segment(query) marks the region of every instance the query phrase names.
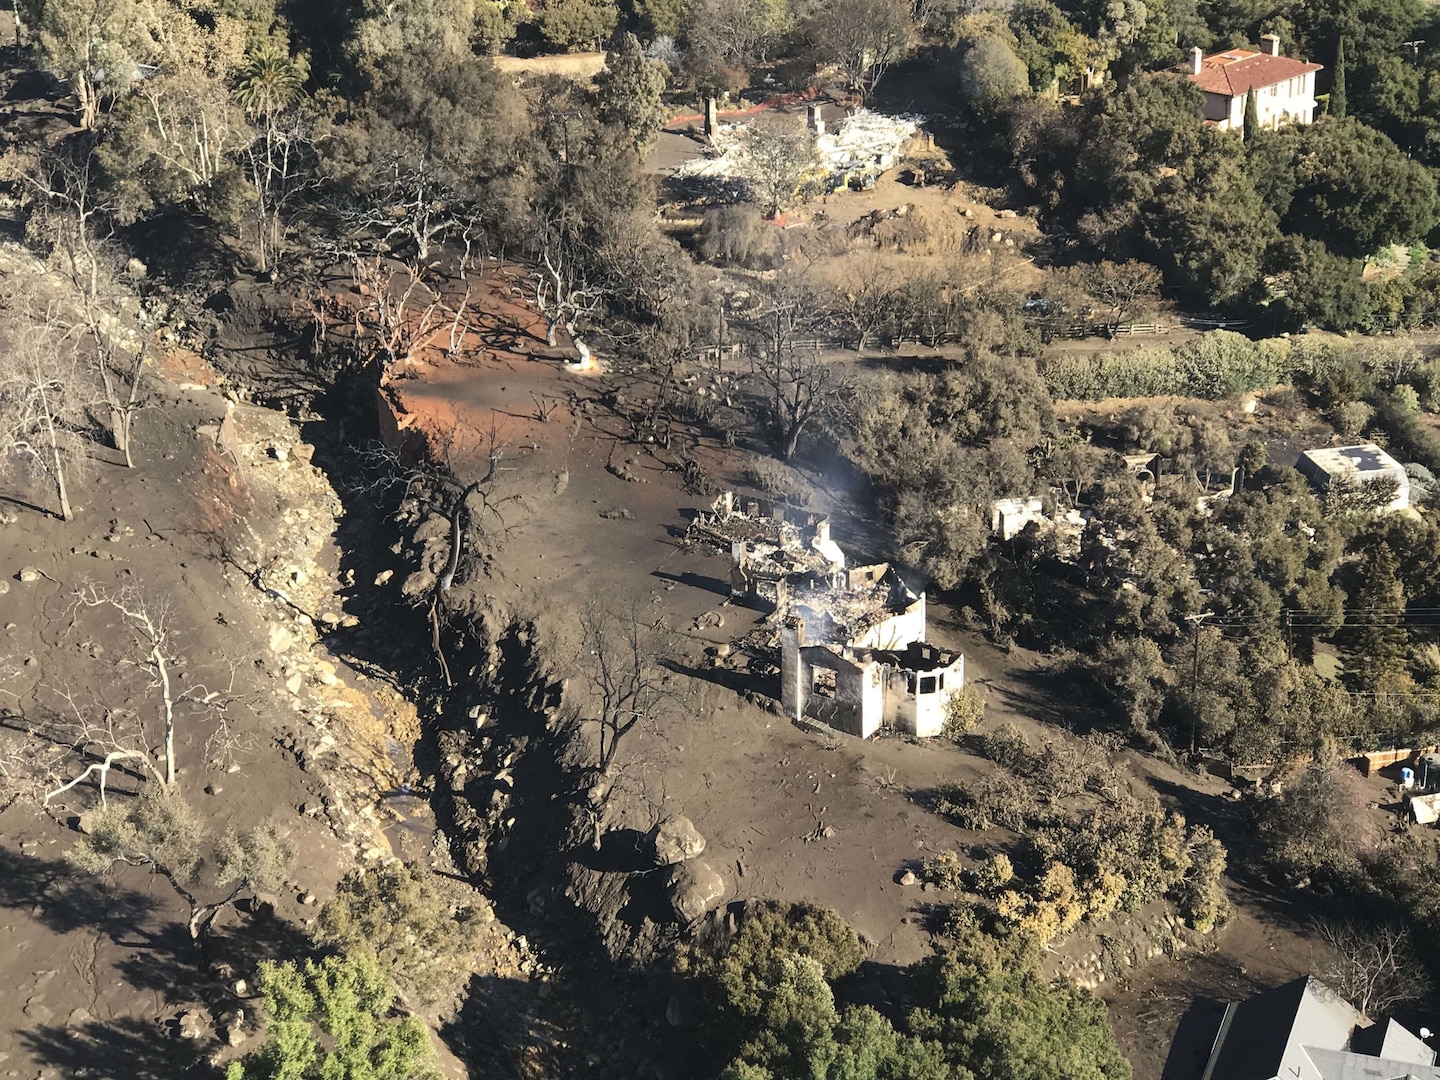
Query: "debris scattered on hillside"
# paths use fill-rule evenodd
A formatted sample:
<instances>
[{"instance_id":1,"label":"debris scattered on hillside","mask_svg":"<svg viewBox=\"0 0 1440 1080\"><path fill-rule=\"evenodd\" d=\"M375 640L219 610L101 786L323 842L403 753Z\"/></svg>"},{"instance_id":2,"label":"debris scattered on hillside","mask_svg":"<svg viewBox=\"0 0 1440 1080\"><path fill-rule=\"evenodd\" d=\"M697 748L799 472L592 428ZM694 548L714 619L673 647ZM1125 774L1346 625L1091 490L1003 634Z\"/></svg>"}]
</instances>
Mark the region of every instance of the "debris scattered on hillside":
<instances>
[{"instance_id":1,"label":"debris scattered on hillside","mask_svg":"<svg viewBox=\"0 0 1440 1080\"><path fill-rule=\"evenodd\" d=\"M909 115L889 116L860 108L839 122L835 130L822 133L814 139L819 168L831 178L833 188L842 188L849 182L871 179L891 168L900 160L906 145L920 130L924 117ZM714 138L714 154L685 162L677 170L677 175L744 181L753 173L746 138L750 126L743 123L718 126Z\"/></svg>"}]
</instances>

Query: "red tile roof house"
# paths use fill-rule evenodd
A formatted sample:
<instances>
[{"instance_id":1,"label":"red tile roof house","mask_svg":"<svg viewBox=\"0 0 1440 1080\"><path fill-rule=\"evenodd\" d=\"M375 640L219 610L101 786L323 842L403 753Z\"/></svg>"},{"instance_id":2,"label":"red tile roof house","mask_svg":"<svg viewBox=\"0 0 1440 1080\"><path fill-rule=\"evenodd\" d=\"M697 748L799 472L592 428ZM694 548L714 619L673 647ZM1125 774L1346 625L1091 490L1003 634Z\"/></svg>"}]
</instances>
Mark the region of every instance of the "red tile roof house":
<instances>
[{"instance_id":1,"label":"red tile roof house","mask_svg":"<svg viewBox=\"0 0 1440 1080\"><path fill-rule=\"evenodd\" d=\"M1261 127L1274 129L1286 122L1308 124L1313 120L1316 108L1314 78L1321 65L1281 56L1279 37L1270 33L1261 37L1262 51L1231 49L1204 57L1199 48L1192 48L1188 76L1204 93L1203 115L1206 121L1224 129L1242 130L1247 92L1252 89L1256 91L1258 119Z\"/></svg>"}]
</instances>

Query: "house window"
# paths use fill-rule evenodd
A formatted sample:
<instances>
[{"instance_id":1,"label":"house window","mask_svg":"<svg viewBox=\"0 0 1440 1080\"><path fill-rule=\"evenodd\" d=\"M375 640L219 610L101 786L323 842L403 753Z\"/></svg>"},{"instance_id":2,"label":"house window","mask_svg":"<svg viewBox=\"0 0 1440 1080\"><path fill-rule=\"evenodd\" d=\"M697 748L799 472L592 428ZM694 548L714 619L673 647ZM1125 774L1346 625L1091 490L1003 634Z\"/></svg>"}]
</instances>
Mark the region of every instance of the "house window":
<instances>
[{"instance_id":1,"label":"house window","mask_svg":"<svg viewBox=\"0 0 1440 1080\"><path fill-rule=\"evenodd\" d=\"M943 691L945 688L945 676L943 672L938 675L938 689Z\"/></svg>"},{"instance_id":2,"label":"house window","mask_svg":"<svg viewBox=\"0 0 1440 1080\"><path fill-rule=\"evenodd\" d=\"M812 691L816 696L836 698L836 671L829 669L816 667L812 669Z\"/></svg>"},{"instance_id":3,"label":"house window","mask_svg":"<svg viewBox=\"0 0 1440 1080\"><path fill-rule=\"evenodd\" d=\"M923 695L935 693L937 688L937 680L935 676L926 676L919 679L919 693Z\"/></svg>"},{"instance_id":4,"label":"house window","mask_svg":"<svg viewBox=\"0 0 1440 1080\"><path fill-rule=\"evenodd\" d=\"M912 694L916 693L916 681L917 677L915 673L908 671L905 675L905 688L907 693Z\"/></svg>"}]
</instances>

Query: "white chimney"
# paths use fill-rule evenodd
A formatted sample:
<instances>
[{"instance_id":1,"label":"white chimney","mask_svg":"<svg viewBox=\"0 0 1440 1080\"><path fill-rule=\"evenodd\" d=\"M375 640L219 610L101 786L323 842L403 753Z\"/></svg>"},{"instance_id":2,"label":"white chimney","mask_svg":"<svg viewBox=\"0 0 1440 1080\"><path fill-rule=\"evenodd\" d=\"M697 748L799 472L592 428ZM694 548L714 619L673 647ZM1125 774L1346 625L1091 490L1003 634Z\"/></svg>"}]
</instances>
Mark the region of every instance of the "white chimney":
<instances>
[{"instance_id":1,"label":"white chimney","mask_svg":"<svg viewBox=\"0 0 1440 1080\"><path fill-rule=\"evenodd\" d=\"M1278 35L1272 33L1263 35L1260 37L1261 52L1266 55L1280 57L1280 39Z\"/></svg>"},{"instance_id":2,"label":"white chimney","mask_svg":"<svg viewBox=\"0 0 1440 1080\"><path fill-rule=\"evenodd\" d=\"M1198 47L1192 47L1190 54L1190 70L1192 75L1197 75L1201 73L1203 56L1202 50Z\"/></svg>"}]
</instances>

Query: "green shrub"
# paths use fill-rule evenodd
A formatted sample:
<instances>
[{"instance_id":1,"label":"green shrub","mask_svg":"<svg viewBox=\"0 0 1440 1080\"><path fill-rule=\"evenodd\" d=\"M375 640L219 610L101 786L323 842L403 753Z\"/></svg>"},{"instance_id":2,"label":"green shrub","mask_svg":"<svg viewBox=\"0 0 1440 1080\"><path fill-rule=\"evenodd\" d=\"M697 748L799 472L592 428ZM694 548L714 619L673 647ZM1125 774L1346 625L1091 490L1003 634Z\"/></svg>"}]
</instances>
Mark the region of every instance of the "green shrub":
<instances>
[{"instance_id":1,"label":"green shrub","mask_svg":"<svg viewBox=\"0 0 1440 1080\"><path fill-rule=\"evenodd\" d=\"M351 871L342 879L333 898L320 911L315 930L316 941L348 951L375 952L403 991L425 1004L461 987L473 967L477 911L445 895L436 876L425 868L397 862L387 866Z\"/></svg>"},{"instance_id":2,"label":"green shrub","mask_svg":"<svg viewBox=\"0 0 1440 1080\"><path fill-rule=\"evenodd\" d=\"M1273 358L1241 334L1217 329L1182 344L1176 351L1177 366L1187 395L1211 400L1222 400L1244 392L1274 385L1282 379L1282 372L1273 365Z\"/></svg>"},{"instance_id":3,"label":"green shrub","mask_svg":"<svg viewBox=\"0 0 1440 1080\"><path fill-rule=\"evenodd\" d=\"M726 1011L737 1016L758 1017L763 1008L778 965L783 957L799 955L817 962L826 979L833 981L853 972L867 955L853 929L835 911L805 902L792 904L775 901L759 901L748 904L742 927L722 956L701 957L697 966L701 974L713 980Z\"/></svg>"},{"instance_id":4,"label":"green shrub","mask_svg":"<svg viewBox=\"0 0 1440 1080\"><path fill-rule=\"evenodd\" d=\"M257 982L268 1012L268 1033L263 1046L227 1066L225 1080L327 1080L345 1078L356 1080L439 1080L427 1030L417 1017L396 1012L396 990L380 960L364 951L313 961L261 962Z\"/></svg>"},{"instance_id":5,"label":"green shrub","mask_svg":"<svg viewBox=\"0 0 1440 1080\"><path fill-rule=\"evenodd\" d=\"M1116 1046L1103 1001L1063 980L1052 982L1040 972L1037 948L1022 938L997 939L971 932L952 946L941 947L917 967L925 1005L911 1016L910 1031L921 1039L945 1046L947 1059L957 1067L953 1073L913 1071L908 1076L968 1076L1017 1080L1051 1080L1065 1076L1090 1080L1131 1080L1132 1068Z\"/></svg>"},{"instance_id":6,"label":"green shrub","mask_svg":"<svg viewBox=\"0 0 1440 1080\"><path fill-rule=\"evenodd\" d=\"M1007 886L1014 876L1013 866L1008 856L1003 853L997 853L984 861L976 872L976 888L983 894L992 894Z\"/></svg>"},{"instance_id":7,"label":"green shrub","mask_svg":"<svg viewBox=\"0 0 1440 1080\"><path fill-rule=\"evenodd\" d=\"M1334 349L1320 356L1309 374L1307 382L1324 407L1330 408L1363 400L1375 390L1375 378L1354 349Z\"/></svg>"},{"instance_id":8,"label":"green shrub","mask_svg":"<svg viewBox=\"0 0 1440 1080\"><path fill-rule=\"evenodd\" d=\"M950 696L946 704L942 735L953 741L958 741L965 735L975 730L983 718L984 700L973 688L967 686Z\"/></svg>"},{"instance_id":9,"label":"green shrub","mask_svg":"<svg viewBox=\"0 0 1440 1080\"><path fill-rule=\"evenodd\" d=\"M957 783L946 783L939 787L936 794L934 805L935 812L950 821L958 827L975 831L981 831L991 828L993 823L988 815L965 786Z\"/></svg>"},{"instance_id":10,"label":"green shrub","mask_svg":"<svg viewBox=\"0 0 1440 1080\"><path fill-rule=\"evenodd\" d=\"M1134 349L1116 352L1098 352L1091 354L1064 353L1044 358L1039 365L1041 376L1055 399L1095 400L1114 397L1175 395L1183 392L1183 384L1174 353L1170 349L1159 346L1141 346Z\"/></svg>"},{"instance_id":11,"label":"green shrub","mask_svg":"<svg viewBox=\"0 0 1440 1080\"><path fill-rule=\"evenodd\" d=\"M775 265L780 245L780 235L776 228L764 220L759 209L754 205L741 204L724 206L707 211L702 221L697 242L698 253L708 262L726 262L752 269L766 269Z\"/></svg>"},{"instance_id":12,"label":"green shrub","mask_svg":"<svg viewBox=\"0 0 1440 1080\"><path fill-rule=\"evenodd\" d=\"M562 51L571 52L594 48L612 33L619 15L614 5L593 0L549 0L541 10L538 21L541 34L550 45Z\"/></svg>"},{"instance_id":13,"label":"green shrub","mask_svg":"<svg viewBox=\"0 0 1440 1080\"><path fill-rule=\"evenodd\" d=\"M1258 344L1235 332L1220 330L1204 333L1174 349L1150 344L1123 351L1103 351L1088 355L1067 353L1045 358L1040 365L1041 376L1056 399L1097 400L1114 397L1146 397L1176 395L1221 400L1249 391L1275 385L1291 377L1290 353L1285 345Z\"/></svg>"},{"instance_id":14,"label":"green shrub","mask_svg":"<svg viewBox=\"0 0 1440 1080\"><path fill-rule=\"evenodd\" d=\"M1367 403L1360 401L1351 401L1340 405L1331 411L1329 418L1341 436L1348 439L1359 437L1375 415L1375 409Z\"/></svg>"},{"instance_id":15,"label":"green shrub","mask_svg":"<svg viewBox=\"0 0 1440 1080\"><path fill-rule=\"evenodd\" d=\"M939 853L925 862L922 871L922 879L929 884L939 888L953 891L962 888L965 870L957 853L950 851Z\"/></svg>"},{"instance_id":16,"label":"green shrub","mask_svg":"<svg viewBox=\"0 0 1440 1080\"><path fill-rule=\"evenodd\" d=\"M1189 869L1183 881L1176 887L1175 896L1178 911L1190 927L1202 933L1208 933L1227 920L1233 910L1226 896L1221 878L1227 864L1227 852L1206 826L1195 826L1189 838Z\"/></svg>"},{"instance_id":17,"label":"green shrub","mask_svg":"<svg viewBox=\"0 0 1440 1080\"><path fill-rule=\"evenodd\" d=\"M1007 722L996 729L980 736L977 747L981 754L1003 768L1013 771L1023 770L1031 761L1032 751L1028 739L1013 722Z\"/></svg>"}]
</instances>

